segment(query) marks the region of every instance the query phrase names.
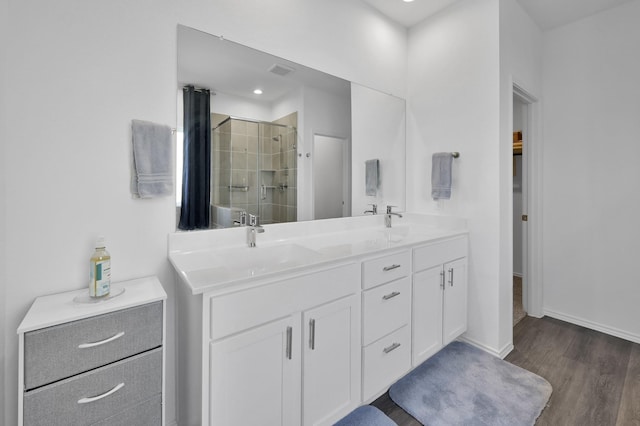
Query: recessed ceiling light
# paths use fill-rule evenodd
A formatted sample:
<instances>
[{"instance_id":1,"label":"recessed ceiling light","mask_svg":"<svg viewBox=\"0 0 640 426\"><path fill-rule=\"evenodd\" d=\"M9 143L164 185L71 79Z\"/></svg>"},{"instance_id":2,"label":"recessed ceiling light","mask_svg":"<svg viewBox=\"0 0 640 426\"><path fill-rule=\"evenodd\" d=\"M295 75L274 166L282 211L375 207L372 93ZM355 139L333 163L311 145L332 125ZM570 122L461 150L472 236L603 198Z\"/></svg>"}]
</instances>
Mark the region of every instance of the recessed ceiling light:
<instances>
[{"instance_id":1,"label":"recessed ceiling light","mask_svg":"<svg viewBox=\"0 0 640 426\"><path fill-rule=\"evenodd\" d=\"M264 92L260 89L256 89L252 92L257 95L260 95Z\"/></svg>"},{"instance_id":2,"label":"recessed ceiling light","mask_svg":"<svg viewBox=\"0 0 640 426\"><path fill-rule=\"evenodd\" d=\"M410 3L408 2L412 2L415 0L402 0L405 2Z\"/></svg>"}]
</instances>

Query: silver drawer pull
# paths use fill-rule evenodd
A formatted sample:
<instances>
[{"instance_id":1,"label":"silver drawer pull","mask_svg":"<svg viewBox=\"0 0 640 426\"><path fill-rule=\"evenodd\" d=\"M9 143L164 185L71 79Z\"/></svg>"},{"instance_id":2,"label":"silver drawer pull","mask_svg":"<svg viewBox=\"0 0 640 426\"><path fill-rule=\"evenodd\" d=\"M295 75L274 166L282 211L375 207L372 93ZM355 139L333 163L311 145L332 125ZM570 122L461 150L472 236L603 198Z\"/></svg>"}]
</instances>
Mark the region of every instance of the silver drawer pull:
<instances>
[{"instance_id":1,"label":"silver drawer pull","mask_svg":"<svg viewBox=\"0 0 640 426\"><path fill-rule=\"evenodd\" d=\"M401 294L400 292L396 291L395 291L391 293L383 296L382 299L384 300L388 300L393 298Z\"/></svg>"},{"instance_id":2,"label":"silver drawer pull","mask_svg":"<svg viewBox=\"0 0 640 426\"><path fill-rule=\"evenodd\" d=\"M385 272L393 270L401 267L401 265L399 264L392 264L394 265L384 267L383 270Z\"/></svg>"},{"instance_id":3,"label":"silver drawer pull","mask_svg":"<svg viewBox=\"0 0 640 426\"><path fill-rule=\"evenodd\" d=\"M95 347L98 346L108 343L120 338L125 335L125 331L121 332L120 332L113 336L104 340L98 342L79 344L78 348L82 349Z\"/></svg>"},{"instance_id":4,"label":"silver drawer pull","mask_svg":"<svg viewBox=\"0 0 640 426\"><path fill-rule=\"evenodd\" d=\"M387 354L391 352L401 346L401 344L399 343L394 343L388 347L383 349L383 351L386 355Z\"/></svg>"},{"instance_id":5,"label":"silver drawer pull","mask_svg":"<svg viewBox=\"0 0 640 426\"><path fill-rule=\"evenodd\" d=\"M112 389L101 395L100 395L93 397L86 397L81 399L77 401L79 405L80 404L84 404L94 402L104 398L113 394L119 390L126 384L122 383L121 383L117 385Z\"/></svg>"}]
</instances>

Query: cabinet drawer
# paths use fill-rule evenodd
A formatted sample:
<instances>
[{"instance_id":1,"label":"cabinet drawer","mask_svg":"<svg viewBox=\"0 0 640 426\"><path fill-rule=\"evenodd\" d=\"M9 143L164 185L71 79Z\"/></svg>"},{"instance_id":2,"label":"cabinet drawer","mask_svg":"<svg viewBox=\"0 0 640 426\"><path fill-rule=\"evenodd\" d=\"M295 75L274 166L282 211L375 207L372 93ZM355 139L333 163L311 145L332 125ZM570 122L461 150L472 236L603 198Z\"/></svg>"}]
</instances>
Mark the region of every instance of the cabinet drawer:
<instances>
[{"instance_id":1,"label":"cabinet drawer","mask_svg":"<svg viewBox=\"0 0 640 426\"><path fill-rule=\"evenodd\" d=\"M353 263L277 281L254 288L222 296L215 296L210 298L210 314L211 339L215 340L289 315L294 312L300 311L359 292L360 288L360 265Z\"/></svg>"},{"instance_id":2,"label":"cabinet drawer","mask_svg":"<svg viewBox=\"0 0 640 426\"><path fill-rule=\"evenodd\" d=\"M387 284L368 290L363 293L363 345L365 346L410 322L410 279L406 277Z\"/></svg>"},{"instance_id":3,"label":"cabinet drawer","mask_svg":"<svg viewBox=\"0 0 640 426\"><path fill-rule=\"evenodd\" d=\"M372 397L377 393L385 390L396 380L404 374L410 369L411 365L410 335L409 326L405 326L400 329L368 346L363 349L363 400L365 401Z\"/></svg>"},{"instance_id":4,"label":"cabinet drawer","mask_svg":"<svg viewBox=\"0 0 640 426\"><path fill-rule=\"evenodd\" d=\"M366 289L407 276L410 271L410 260L411 258L409 250L374 259L368 260L363 262L363 288Z\"/></svg>"},{"instance_id":5,"label":"cabinet drawer","mask_svg":"<svg viewBox=\"0 0 640 426\"><path fill-rule=\"evenodd\" d=\"M162 347L68 379L27 392L24 396L24 426L63 426L72 425L77 426L90 425L125 410L162 392ZM89 401L81 403L82 399L89 399Z\"/></svg>"},{"instance_id":6,"label":"cabinet drawer","mask_svg":"<svg viewBox=\"0 0 640 426\"><path fill-rule=\"evenodd\" d=\"M467 256L468 247L467 236L456 238L419 247L413 250L413 271L415 272L423 270L457 259Z\"/></svg>"},{"instance_id":7,"label":"cabinet drawer","mask_svg":"<svg viewBox=\"0 0 640 426\"><path fill-rule=\"evenodd\" d=\"M25 371L24 375L25 389L30 390L101 366L145 351L160 346L162 342L162 301L144 305L25 333L24 344ZM102 342L106 343L81 347L87 344Z\"/></svg>"},{"instance_id":8,"label":"cabinet drawer","mask_svg":"<svg viewBox=\"0 0 640 426\"><path fill-rule=\"evenodd\" d=\"M161 426L162 422L162 399L161 395L156 395L150 399L134 406L120 413L96 423L91 426Z\"/></svg>"}]
</instances>

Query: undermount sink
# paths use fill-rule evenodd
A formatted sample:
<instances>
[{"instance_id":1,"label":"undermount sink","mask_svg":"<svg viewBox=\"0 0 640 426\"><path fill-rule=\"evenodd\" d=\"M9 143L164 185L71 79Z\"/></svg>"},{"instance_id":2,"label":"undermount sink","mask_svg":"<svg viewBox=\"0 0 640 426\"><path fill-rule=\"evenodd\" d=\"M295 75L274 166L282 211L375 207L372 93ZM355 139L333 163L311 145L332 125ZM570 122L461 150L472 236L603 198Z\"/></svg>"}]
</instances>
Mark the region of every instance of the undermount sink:
<instances>
[{"instance_id":1,"label":"undermount sink","mask_svg":"<svg viewBox=\"0 0 640 426\"><path fill-rule=\"evenodd\" d=\"M239 268L255 272L267 272L271 270L280 270L284 268L291 267L312 262L321 256L318 252L296 244L282 244L278 245L234 248L224 251L221 256L224 260L224 264L229 268Z\"/></svg>"},{"instance_id":2,"label":"undermount sink","mask_svg":"<svg viewBox=\"0 0 640 426\"><path fill-rule=\"evenodd\" d=\"M322 258L320 253L297 244L278 244L253 247L235 247L222 250L184 253L173 257L179 269L183 271L188 279L194 282L217 281L223 281L271 273L298 266L312 263Z\"/></svg>"}]
</instances>

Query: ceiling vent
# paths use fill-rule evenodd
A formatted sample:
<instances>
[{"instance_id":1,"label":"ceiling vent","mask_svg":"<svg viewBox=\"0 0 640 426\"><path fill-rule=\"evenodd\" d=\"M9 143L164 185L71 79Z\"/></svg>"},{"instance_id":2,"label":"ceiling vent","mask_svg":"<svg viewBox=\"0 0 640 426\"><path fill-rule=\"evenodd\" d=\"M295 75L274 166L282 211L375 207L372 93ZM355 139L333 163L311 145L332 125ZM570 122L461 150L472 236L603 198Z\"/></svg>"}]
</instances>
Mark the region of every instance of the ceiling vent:
<instances>
[{"instance_id":1,"label":"ceiling vent","mask_svg":"<svg viewBox=\"0 0 640 426\"><path fill-rule=\"evenodd\" d=\"M269 72L282 76L284 76L294 71L294 69L285 65L279 64L273 64L268 70Z\"/></svg>"}]
</instances>

